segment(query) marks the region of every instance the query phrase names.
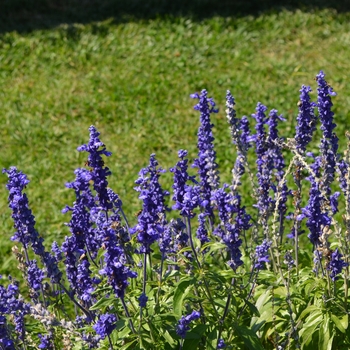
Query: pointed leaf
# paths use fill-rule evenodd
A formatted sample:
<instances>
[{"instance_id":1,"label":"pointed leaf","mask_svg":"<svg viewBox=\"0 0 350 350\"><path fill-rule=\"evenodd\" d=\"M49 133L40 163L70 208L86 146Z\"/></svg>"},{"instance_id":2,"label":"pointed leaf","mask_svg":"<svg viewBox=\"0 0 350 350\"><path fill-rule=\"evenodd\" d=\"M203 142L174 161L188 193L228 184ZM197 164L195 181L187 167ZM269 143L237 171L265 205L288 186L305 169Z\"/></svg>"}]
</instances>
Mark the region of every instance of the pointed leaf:
<instances>
[{"instance_id":1,"label":"pointed leaf","mask_svg":"<svg viewBox=\"0 0 350 350\"><path fill-rule=\"evenodd\" d=\"M330 320L327 314L325 315L324 316L323 321L321 325L319 330L319 334L318 349L323 350L332 350L332 342L330 342Z\"/></svg>"},{"instance_id":2,"label":"pointed leaf","mask_svg":"<svg viewBox=\"0 0 350 350\"><path fill-rule=\"evenodd\" d=\"M174 313L179 317L177 318L181 317L182 313L183 300L189 292L191 288L189 287L194 284L195 280L196 279L190 278L185 278L187 279L180 280L180 281L175 288L173 303Z\"/></svg>"},{"instance_id":3,"label":"pointed leaf","mask_svg":"<svg viewBox=\"0 0 350 350\"><path fill-rule=\"evenodd\" d=\"M234 325L234 328L237 333L237 334L242 340L247 348L251 350L264 350L259 338L257 336L251 329L244 326L242 326Z\"/></svg>"},{"instance_id":4,"label":"pointed leaf","mask_svg":"<svg viewBox=\"0 0 350 350\"><path fill-rule=\"evenodd\" d=\"M332 320L334 324L340 332L345 333L346 331L346 329L344 327L342 322L336 315L332 314L331 315L331 320Z\"/></svg>"},{"instance_id":5,"label":"pointed leaf","mask_svg":"<svg viewBox=\"0 0 350 350\"><path fill-rule=\"evenodd\" d=\"M205 325L200 324L195 327L190 331L186 334L186 338L184 342L183 350L193 350L198 348L198 345L201 339L207 328L207 326Z\"/></svg>"}]
</instances>

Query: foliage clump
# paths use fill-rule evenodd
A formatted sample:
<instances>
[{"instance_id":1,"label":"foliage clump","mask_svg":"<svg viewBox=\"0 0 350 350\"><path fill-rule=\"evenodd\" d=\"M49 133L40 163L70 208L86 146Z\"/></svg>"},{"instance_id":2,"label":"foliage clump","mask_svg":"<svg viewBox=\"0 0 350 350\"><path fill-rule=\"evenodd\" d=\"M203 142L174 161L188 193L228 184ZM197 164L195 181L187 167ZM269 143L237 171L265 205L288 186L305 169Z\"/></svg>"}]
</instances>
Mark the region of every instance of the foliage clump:
<instances>
[{"instance_id":1,"label":"foliage clump","mask_svg":"<svg viewBox=\"0 0 350 350\"><path fill-rule=\"evenodd\" d=\"M284 140L278 134L279 125L286 120L273 109L267 114L267 107L259 102L252 117L255 122L255 133L248 117L237 118L235 100L228 90L226 97L226 111L233 143L237 150L230 184L221 184L215 152L212 116L219 111L205 89L190 96L200 101L194 107L201 114L198 132L198 156L192 164L192 175L186 149L178 152L179 160L173 168L172 205L167 205L169 192L162 188L161 175L166 171L159 166L155 154L151 154L148 166L140 171L135 187L142 205L135 225L131 226L124 212L122 200L108 185L109 170L105 158L111 156L95 127L91 125L89 143L78 147L78 151L89 153L85 167L75 170L75 180L65 185L75 193L75 202L62 210L70 214L69 233L62 244L54 243L50 251L45 248L43 239L35 228L35 219L24 191L29 182L26 175L14 167L4 170L8 177L9 204L16 231L12 239L22 245L13 249L28 289L20 291L20 284L9 276L0 287L0 345L2 349L196 349L315 349L348 348L350 344L348 328L348 290L350 223L350 144L343 157L339 153L331 99L335 94L321 71L317 76L317 102L311 102L311 87L301 87L295 138ZM319 120L321 135L318 154L307 152L308 144L313 140Z\"/></svg>"}]
</instances>

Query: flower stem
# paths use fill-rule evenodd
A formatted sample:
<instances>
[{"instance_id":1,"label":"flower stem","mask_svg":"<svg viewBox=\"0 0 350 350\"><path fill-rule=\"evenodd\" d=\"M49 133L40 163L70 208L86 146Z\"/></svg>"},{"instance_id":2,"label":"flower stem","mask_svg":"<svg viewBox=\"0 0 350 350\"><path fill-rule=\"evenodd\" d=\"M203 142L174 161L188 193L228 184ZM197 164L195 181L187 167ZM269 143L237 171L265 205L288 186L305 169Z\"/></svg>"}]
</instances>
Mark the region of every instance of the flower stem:
<instances>
[{"instance_id":1,"label":"flower stem","mask_svg":"<svg viewBox=\"0 0 350 350\"><path fill-rule=\"evenodd\" d=\"M201 270L201 265L199 261L198 256L195 249L192 237L191 226L190 218L188 216L186 222L187 232L189 236L191 248L193 252L199 269ZM215 306L215 304L210 291L209 286L205 278L203 276L203 280L205 287L205 289L207 293L207 295L213 307L213 309L216 315L216 316L218 320L219 316Z\"/></svg>"},{"instance_id":2,"label":"flower stem","mask_svg":"<svg viewBox=\"0 0 350 350\"><path fill-rule=\"evenodd\" d=\"M136 333L134 328L133 323L131 319L130 314L129 314L127 306L125 302L124 298L120 298L126 315L129 321L129 324L131 329L134 334Z\"/></svg>"}]
</instances>

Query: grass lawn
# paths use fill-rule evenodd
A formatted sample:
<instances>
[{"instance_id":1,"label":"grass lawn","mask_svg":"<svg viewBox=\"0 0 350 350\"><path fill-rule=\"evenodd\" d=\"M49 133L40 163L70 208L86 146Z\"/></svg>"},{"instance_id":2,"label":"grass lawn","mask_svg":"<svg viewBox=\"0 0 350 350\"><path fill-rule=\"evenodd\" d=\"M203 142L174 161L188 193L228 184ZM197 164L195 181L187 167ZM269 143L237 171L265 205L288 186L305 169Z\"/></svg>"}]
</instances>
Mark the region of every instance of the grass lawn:
<instances>
[{"instance_id":1,"label":"grass lawn","mask_svg":"<svg viewBox=\"0 0 350 350\"><path fill-rule=\"evenodd\" d=\"M100 130L102 139L113 154L107 162L113 173L109 183L121 197L127 214L135 221L133 215L140 207L133 188L139 169L147 165L150 153L155 153L161 165L167 169L176 163L178 149L188 149L191 158L196 157L196 134L198 126L198 115L193 109L194 101L189 98L190 93L206 88L221 108L214 120L218 160L223 181L230 181L230 172L234 159L224 108L226 90L230 89L236 99L238 116L251 115L258 101L278 110L286 119L282 136L293 137L300 85L307 84L316 89L314 76L323 68L328 80L338 94L334 99L335 119L338 125L338 135L344 135L350 116L350 12L339 12L329 9L311 11L269 11L258 15L230 16L216 16L199 20L186 16L166 15L151 19L132 19L122 22L107 19L83 24L58 24L49 28L18 32L2 30L0 36L0 113L2 124L0 131L1 146L0 167L15 165L29 176L31 183L26 190L37 221L37 229L44 237L61 242L68 230L62 223L69 220L60 212L64 206L73 202L72 191L65 188L65 182L74 180L74 168L84 166L85 156L76 152L76 147L88 141L88 128L92 123ZM12 268L15 261L10 257L9 237L14 233L7 204L7 192L4 188L7 179L4 174L0 177L1 252L0 264L2 273ZM164 183L169 185L170 174L166 174ZM340 140L341 150L345 144L345 138Z\"/></svg>"}]
</instances>

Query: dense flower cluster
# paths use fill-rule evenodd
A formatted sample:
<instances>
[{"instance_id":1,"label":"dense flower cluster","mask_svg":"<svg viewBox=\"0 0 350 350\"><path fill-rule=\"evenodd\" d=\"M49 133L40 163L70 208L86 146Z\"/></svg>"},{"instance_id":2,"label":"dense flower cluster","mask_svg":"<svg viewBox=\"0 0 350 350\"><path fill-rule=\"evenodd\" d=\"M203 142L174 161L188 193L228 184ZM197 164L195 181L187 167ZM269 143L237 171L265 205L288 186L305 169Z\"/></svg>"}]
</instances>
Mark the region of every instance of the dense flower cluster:
<instances>
[{"instance_id":1,"label":"dense flower cluster","mask_svg":"<svg viewBox=\"0 0 350 350\"><path fill-rule=\"evenodd\" d=\"M229 187L225 184L223 187L213 192L212 201L217 207L221 224L214 231L215 234L219 236L224 243L225 243L230 254L230 258L228 264L234 271L243 264L241 258L242 254L240 248L242 241L240 237L242 232L249 229L251 225L250 222L250 215L247 214L244 207L241 207L241 198L238 194L234 195L225 191Z\"/></svg>"},{"instance_id":2,"label":"dense flower cluster","mask_svg":"<svg viewBox=\"0 0 350 350\"><path fill-rule=\"evenodd\" d=\"M187 151L181 149L178 153L180 160L176 165L176 166L170 169L170 172L174 173L174 182L173 186L174 194L172 198L175 203L173 206L173 210L179 210L182 216L191 218L195 216L194 209L199 205L200 199L199 186L188 185L187 182L190 181L193 183L196 183L194 176L190 176L187 171L188 167L188 160L184 158L187 156Z\"/></svg>"},{"instance_id":3,"label":"dense flower cluster","mask_svg":"<svg viewBox=\"0 0 350 350\"><path fill-rule=\"evenodd\" d=\"M186 316L182 316L180 320L179 320L176 328L176 332L181 338L185 338L186 337L186 333L190 330L189 324L200 317L200 312L196 311L193 311L192 313Z\"/></svg>"},{"instance_id":4,"label":"dense flower cluster","mask_svg":"<svg viewBox=\"0 0 350 350\"><path fill-rule=\"evenodd\" d=\"M116 320L117 322L116 316L112 314L107 313L102 315L101 315L96 323L93 327L96 332L100 337L102 339L110 335L115 328L116 326Z\"/></svg>"},{"instance_id":5,"label":"dense flower cluster","mask_svg":"<svg viewBox=\"0 0 350 350\"><path fill-rule=\"evenodd\" d=\"M35 229L35 219L24 190L29 181L27 176L13 167L3 171L8 177L9 203L16 232L11 239L23 244L23 250L14 248L19 267L29 287L30 304L25 303L19 293L19 284L10 278L6 286L0 285L0 349L35 348L43 349L72 348L72 339L77 340L78 347L98 348L133 347L138 341L150 349L166 342L172 348L190 346L185 337L202 347L209 341L218 349L231 347L233 338L246 343L247 339L239 339L241 335L249 335L254 345L263 340L247 328L246 319L255 327L264 316L252 317L251 312L258 305L256 291L261 294L260 282L273 274L281 274L270 291L277 294L263 305L266 310L277 301L282 305L272 311L277 315L288 308L291 325L286 333L275 336L276 347L302 348L298 336L307 322L295 322L291 294L292 273L305 276L305 258L299 260L298 235L306 230L312 246L316 278L328 278L327 293L331 298L324 300L324 310L335 303L340 285L342 298L348 286L341 287L340 274L349 264L347 250L349 236L348 213L344 216L346 231L344 235L334 216L343 204L333 182L336 168L340 175L340 187L348 198L348 158L340 159L331 102L332 88L327 84L322 71L317 77L318 89L317 105L310 98L311 87L301 87L295 138L286 142L278 135L279 123L285 120L274 108L266 115L267 107L259 102L253 115L255 134L251 134L249 117L237 118L234 99L229 90L226 96L226 113L237 154L232 173L232 183L220 185L212 129L211 114L217 112L213 99L209 98L206 90L191 96L200 100L194 108L200 112L200 126L198 132L198 155L193 164L198 170L197 176L188 175L188 151L181 149L178 153L178 161L170 171L173 175L173 212L167 217L166 191L160 186L161 177L165 170L160 167L154 154L150 155L149 165L140 171L135 188L142 203L135 226L130 227L120 198L108 185L107 177L111 174L103 159L110 156L95 127L91 125L89 142L77 148L88 153L87 168L76 168L74 181L66 183L66 187L74 191L76 201L62 210L71 215L67 227L68 235L60 246L54 241L50 253L45 250L43 239ZM322 138L318 153L306 152L316 130L317 120L313 112L317 106L321 123ZM240 197L240 187L248 179L254 187L251 198ZM251 147L255 147L257 186L252 171L254 167L248 159ZM25 326L25 319L35 318L35 338ZM287 216L288 198L293 193L295 213ZM284 154L289 150L294 158L287 171ZM191 322L199 319L202 323L187 337ZM284 225L288 229L294 244L285 244ZM73 321L65 321L62 316L74 314ZM261 322L259 331L264 332L268 322ZM65 268L65 278L59 270L59 265ZM193 309L194 302L199 311L188 312ZM288 297L280 298L281 289ZM264 267L270 270L262 277ZM309 192L307 201L301 196ZM152 337L142 338L149 331ZM64 305L65 301L71 302L71 306ZM210 335L204 334L210 327ZM332 251L333 244L339 248ZM236 302L243 297L245 302Z\"/></svg>"},{"instance_id":6,"label":"dense flower cluster","mask_svg":"<svg viewBox=\"0 0 350 350\"><path fill-rule=\"evenodd\" d=\"M16 335L19 339L23 340L25 335L25 328L24 319L25 315L29 314L30 310L30 305L24 302L19 295L19 288L18 283L10 281L12 282L6 287L0 284L0 332L4 338L0 338L0 345L7 345L9 349L15 349L14 340L9 333L7 323L6 316L11 316L14 322Z\"/></svg>"},{"instance_id":7,"label":"dense flower cluster","mask_svg":"<svg viewBox=\"0 0 350 350\"><path fill-rule=\"evenodd\" d=\"M268 249L269 250L271 246L271 242L267 241L269 240L264 240L261 245L258 245L255 250L255 258L254 269L259 270L263 269L265 265L265 264L270 262Z\"/></svg>"},{"instance_id":8,"label":"dense flower cluster","mask_svg":"<svg viewBox=\"0 0 350 350\"><path fill-rule=\"evenodd\" d=\"M226 345L223 339L220 339L217 346L217 349L222 349L226 348Z\"/></svg>"},{"instance_id":9,"label":"dense flower cluster","mask_svg":"<svg viewBox=\"0 0 350 350\"><path fill-rule=\"evenodd\" d=\"M28 278L28 282L30 286L34 291L38 291L41 290L42 286L42 282L44 278L44 274L42 270L38 268L36 260L30 260L28 264L28 270L27 268Z\"/></svg>"},{"instance_id":10,"label":"dense flower cluster","mask_svg":"<svg viewBox=\"0 0 350 350\"><path fill-rule=\"evenodd\" d=\"M163 190L159 182L160 173L166 172L162 168L158 168L158 163L155 157L155 153L150 156L150 161L149 166L143 169L139 173L139 177L135 182L138 186L134 189L140 193L139 198L142 200L143 204L142 210L138 216L138 224L130 231L133 233L137 233L138 242L141 244L140 253L151 253L151 248L150 247L160 236L164 232L165 218L167 208L165 204L165 196L169 195L169 192Z\"/></svg>"},{"instance_id":11,"label":"dense flower cluster","mask_svg":"<svg viewBox=\"0 0 350 350\"><path fill-rule=\"evenodd\" d=\"M51 341L52 335L53 334L41 335L43 334L38 334L38 336L40 339L40 343L38 347L40 349L45 349L52 350L54 349L54 345L52 343L52 339Z\"/></svg>"},{"instance_id":12,"label":"dense flower cluster","mask_svg":"<svg viewBox=\"0 0 350 350\"><path fill-rule=\"evenodd\" d=\"M115 229L110 224L103 212L100 212L100 218L97 224L103 238L103 248L105 249L104 260L104 267L100 271L100 275L106 275L110 284L113 288L115 295L119 298L124 298L126 288L129 285L128 278L134 278L138 275L127 267L127 260L123 248L118 243Z\"/></svg>"},{"instance_id":13,"label":"dense flower cluster","mask_svg":"<svg viewBox=\"0 0 350 350\"><path fill-rule=\"evenodd\" d=\"M314 108L316 107L316 103L312 102L311 101L309 93L312 91L310 87L303 85L300 91L299 112L297 118L296 133L295 137L296 143L296 147L299 152L304 153L306 149L306 147L312 139L313 134L316 129L316 118L314 112Z\"/></svg>"},{"instance_id":14,"label":"dense flower cluster","mask_svg":"<svg viewBox=\"0 0 350 350\"><path fill-rule=\"evenodd\" d=\"M268 128L269 126L269 131L267 137L267 142L268 152L269 156L272 160L273 167L275 171L275 176L279 182L282 178L284 173L285 163L280 143L280 139L278 133L278 121L285 121L282 115L278 115L278 110L272 109L269 114L269 118L267 122Z\"/></svg>"},{"instance_id":15,"label":"dense flower cluster","mask_svg":"<svg viewBox=\"0 0 350 350\"><path fill-rule=\"evenodd\" d=\"M63 210L64 213L70 211L72 212L71 221L66 225L70 228L71 236L67 236L62 246L62 251L65 256L66 274L72 290L78 297L86 302L91 301L91 294L94 290L94 284L91 278L90 261L84 258L89 254L93 259L96 255L100 244L96 237L96 233L94 229L90 212L95 207L95 202L90 187L90 181L92 181L92 173L85 169L77 169L75 172L76 178L74 182L68 183L65 186L74 190L76 198L73 207L66 206Z\"/></svg>"},{"instance_id":16,"label":"dense flower cluster","mask_svg":"<svg viewBox=\"0 0 350 350\"><path fill-rule=\"evenodd\" d=\"M318 85L318 94L317 105L319 113L319 117L321 122L321 129L323 132L323 138L322 136L320 147L324 172L323 186L328 196L331 192L330 186L334 179L336 169L338 145L338 138L334 132L336 125L333 120L334 114L331 109L332 105L331 96L337 95L325 80L325 74L321 71L316 77Z\"/></svg>"},{"instance_id":17,"label":"dense flower cluster","mask_svg":"<svg viewBox=\"0 0 350 350\"><path fill-rule=\"evenodd\" d=\"M53 283L57 283L60 281L62 274L58 267L56 258L46 251L43 242L43 238L39 236L39 235L35 228L35 219L29 206L28 199L26 195L23 191L26 186L29 182L27 176L20 171L18 171L16 167L12 167L8 170L4 169L3 172L8 174L8 183L6 186L9 191L9 206L12 211L12 217L14 222L14 226L17 231L11 239L19 242L24 246L26 257L26 262L29 266L28 250L29 244L36 255L40 257L42 262L45 267L47 276L50 278ZM36 274L39 278L40 273ZM30 283L34 283L33 279ZM41 283L38 279L37 283Z\"/></svg>"},{"instance_id":18,"label":"dense flower cluster","mask_svg":"<svg viewBox=\"0 0 350 350\"><path fill-rule=\"evenodd\" d=\"M200 126L198 130L198 158L196 158L193 164L194 167L198 168L198 173L200 181L201 195L201 205L209 216L213 217L213 211L210 204L211 191L219 187L219 183L218 166L216 162L216 154L213 143L214 139L212 131L213 125L209 116L213 113L217 113L218 111L215 107L216 105L212 98L208 98L207 90L202 90L201 94L196 93L191 95L192 98L199 99L199 103L193 109L200 111Z\"/></svg>"},{"instance_id":19,"label":"dense flower cluster","mask_svg":"<svg viewBox=\"0 0 350 350\"><path fill-rule=\"evenodd\" d=\"M321 192L319 188L319 184L315 180L311 180L311 187L309 195L309 200L307 206L304 208L302 208L302 214L298 216L298 220L307 219L306 224L310 232L308 236L311 242L315 246L319 246L320 242L320 237L323 231L323 228L331 224L331 218L327 214L323 212L322 208L322 204L324 200Z\"/></svg>"},{"instance_id":20,"label":"dense flower cluster","mask_svg":"<svg viewBox=\"0 0 350 350\"><path fill-rule=\"evenodd\" d=\"M103 210L107 210L111 208L111 206L107 192L107 188L108 184L107 178L111 173L108 167L104 167L104 161L102 155L109 157L111 154L111 152L107 151L105 145L100 141L99 136L100 134L94 126L90 126L89 130L90 132L90 138L88 144L85 144L77 148L80 153L84 151L89 153L87 164L91 169L91 179L94 185L93 185L98 197L99 204Z\"/></svg>"},{"instance_id":21,"label":"dense flower cluster","mask_svg":"<svg viewBox=\"0 0 350 350\"><path fill-rule=\"evenodd\" d=\"M347 264L343 259L343 256L339 251L337 248L335 251L331 253L331 255L329 263L327 267L327 268L330 272L330 276L333 281L337 279L343 268L348 266L348 262Z\"/></svg>"},{"instance_id":22,"label":"dense flower cluster","mask_svg":"<svg viewBox=\"0 0 350 350\"><path fill-rule=\"evenodd\" d=\"M257 158L256 162L257 166L257 175L259 187L259 197L258 201L257 206L262 217L266 217L266 216L269 211L270 207L271 199L269 194L271 186L271 172L273 168L272 159L268 153L267 134L265 128L268 119L265 113L267 111L267 107L260 103L259 102L256 108L256 113L251 116L256 119L256 123L255 130L256 128L255 141L255 149Z\"/></svg>"}]
</instances>

